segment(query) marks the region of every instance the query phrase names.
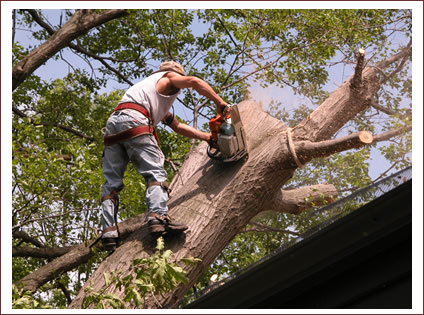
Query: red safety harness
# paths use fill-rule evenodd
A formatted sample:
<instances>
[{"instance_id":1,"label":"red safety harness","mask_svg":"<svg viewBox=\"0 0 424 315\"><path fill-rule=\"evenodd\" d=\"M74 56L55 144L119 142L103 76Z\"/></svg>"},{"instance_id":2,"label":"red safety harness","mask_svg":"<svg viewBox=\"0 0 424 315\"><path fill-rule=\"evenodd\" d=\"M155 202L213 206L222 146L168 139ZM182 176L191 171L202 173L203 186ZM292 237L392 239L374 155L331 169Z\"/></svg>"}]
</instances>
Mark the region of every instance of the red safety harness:
<instances>
[{"instance_id":1,"label":"red safety harness","mask_svg":"<svg viewBox=\"0 0 424 315\"><path fill-rule=\"evenodd\" d=\"M113 112L125 109L133 109L138 111L149 119L149 125L143 125L139 126L123 131L119 133L107 136L104 137L104 145L107 146L119 143L139 136L147 134L154 135L156 140L159 146L159 141L157 133L155 129L152 125L152 121L150 117L149 113L145 107L139 104L133 103L127 102L129 103L124 103L120 104L115 108Z\"/></svg>"}]
</instances>

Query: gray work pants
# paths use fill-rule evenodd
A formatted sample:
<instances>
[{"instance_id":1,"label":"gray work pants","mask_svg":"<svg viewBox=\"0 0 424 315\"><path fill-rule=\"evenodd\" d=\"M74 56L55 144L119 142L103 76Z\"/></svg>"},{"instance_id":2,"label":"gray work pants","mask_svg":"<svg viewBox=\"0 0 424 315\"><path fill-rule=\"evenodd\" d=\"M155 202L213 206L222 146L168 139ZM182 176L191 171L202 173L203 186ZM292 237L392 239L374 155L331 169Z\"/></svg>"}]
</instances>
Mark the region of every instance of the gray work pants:
<instances>
[{"instance_id":1,"label":"gray work pants","mask_svg":"<svg viewBox=\"0 0 424 315\"><path fill-rule=\"evenodd\" d=\"M105 182L102 190L101 197L109 195L114 191L119 192L124 188L123 176L129 161L131 161L138 172L145 178L146 184L153 181L162 182L167 180L167 174L164 168L164 156L158 145L154 136L150 135L142 135L115 145L105 146L102 165ZM113 113L108 120L106 126L105 135L111 135L141 125L147 125L149 120L145 117L137 114L132 115L130 109ZM157 213L163 215L167 213L168 209L166 204L168 200L168 194L166 190L160 186L152 186L147 189L145 198L147 207L149 212ZM111 226L116 225L114 214L114 207L113 202L109 199L102 201L102 224L103 230ZM105 237L117 237L117 231L108 232L109 235L102 235Z\"/></svg>"}]
</instances>

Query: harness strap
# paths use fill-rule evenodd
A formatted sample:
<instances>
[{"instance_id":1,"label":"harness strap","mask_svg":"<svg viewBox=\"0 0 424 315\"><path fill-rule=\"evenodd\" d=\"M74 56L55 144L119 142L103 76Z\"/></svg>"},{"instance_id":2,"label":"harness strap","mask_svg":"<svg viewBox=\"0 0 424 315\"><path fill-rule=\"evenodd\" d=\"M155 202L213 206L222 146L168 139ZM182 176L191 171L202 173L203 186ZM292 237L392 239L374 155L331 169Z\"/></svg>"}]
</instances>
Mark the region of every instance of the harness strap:
<instances>
[{"instance_id":1,"label":"harness strap","mask_svg":"<svg viewBox=\"0 0 424 315\"><path fill-rule=\"evenodd\" d=\"M114 112L120 110L127 109L131 109L136 110L140 112L149 119L150 123L151 122L151 118L147 109L142 105L136 103L126 102L128 103L123 103L118 105L114 110Z\"/></svg>"},{"instance_id":2,"label":"harness strap","mask_svg":"<svg viewBox=\"0 0 424 315\"><path fill-rule=\"evenodd\" d=\"M104 200L109 200L110 198L116 207L118 199L118 192L114 191L112 191L110 195L106 195L102 197L101 202L106 201Z\"/></svg>"},{"instance_id":3,"label":"harness strap","mask_svg":"<svg viewBox=\"0 0 424 315\"><path fill-rule=\"evenodd\" d=\"M168 197L171 191L169 188L169 185L167 181L160 182L156 181L152 181L147 184L147 188L151 187L152 186L160 186L167 191L168 195Z\"/></svg>"},{"instance_id":4,"label":"harness strap","mask_svg":"<svg viewBox=\"0 0 424 315\"><path fill-rule=\"evenodd\" d=\"M157 141L158 141L156 132L155 131L153 127L149 125L141 125L143 126L139 126L129 129L125 130L116 134L104 137L104 145L107 146L119 143L123 141L127 140L143 135L147 134L154 135Z\"/></svg>"},{"instance_id":5,"label":"harness strap","mask_svg":"<svg viewBox=\"0 0 424 315\"><path fill-rule=\"evenodd\" d=\"M104 230L103 229L103 233L109 232L112 231L117 231L118 229L118 227L116 226L112 226L110 227L109 227Z\"/></svg>"},{"instance_id":6,"label":"harness strap","mask_svg":"<svg viewBox=\"0 0 424 315\"><path fill-rule=\"evenodd\" d=\"M139 136L147 134L153 135L156 140L158 145L160 145L158 135L155 128L151 126L152 120L147 109L142 105L135 103L128 102L124 103L118 105L113 112L125 109L132 109L138 111L148 118L149 122L149 125L138 126L113 135L107 136L104 137L104 144L105 146L116 144L133 138Z\"/></svg>"}]
</instances>

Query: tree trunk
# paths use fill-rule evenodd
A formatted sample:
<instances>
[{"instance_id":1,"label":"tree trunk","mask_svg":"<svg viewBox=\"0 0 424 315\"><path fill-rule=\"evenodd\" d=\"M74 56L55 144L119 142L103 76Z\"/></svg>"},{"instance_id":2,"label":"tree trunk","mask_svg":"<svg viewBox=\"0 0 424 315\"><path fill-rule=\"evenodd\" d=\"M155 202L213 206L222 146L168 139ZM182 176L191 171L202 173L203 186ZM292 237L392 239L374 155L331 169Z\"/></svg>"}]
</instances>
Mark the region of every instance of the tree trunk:
<instances>
[{"instance_id":1,"label":"tree trunk","mask_svg":"<svg viewBox=\"0 0 424 315\"><path fill-rule=\"evenodd\" d=\"M172 308L198 280L204 272L222 250L252 218L262 211L270 209L281 194L281 187L291 178L299 163L305 163L316 157L326 156L372 142L372 136L366 132L357 133L337 140L328 140L321 143L313 143L312 141L328 139L348 121L365 108L378 87L375 71L368 70L360 80L368 83L367 87L353 92L349 80L311 115L297 127L290 131L283 123L267 114L256 104L249 100L239 104L240 114L246 131L249 150L249 158L232 164L225 164L210 160L205 153L207 144L203 143L190 153L183 167L172 183L173 192L169 203L170 215L177 220L186 223L189 228L184 237L165 239L165 243L175 254L176 259L193 256L202 259L201 263L185 268L190 282L180 286L173 292L162 298L146 299L146 308ZM150 256L154 249L153 240L144 226L131 235L128 240L103 262L88 281L94 283L94 290L99 291L104 285L104 273L113 270L127 270L133 259ZM80 308L85 293L83 288L71 304L69 308ZM115 290L114 294L121 297L123 293ZM135 307L130 303L127 307Z\"/></svg>"}]
</instances>

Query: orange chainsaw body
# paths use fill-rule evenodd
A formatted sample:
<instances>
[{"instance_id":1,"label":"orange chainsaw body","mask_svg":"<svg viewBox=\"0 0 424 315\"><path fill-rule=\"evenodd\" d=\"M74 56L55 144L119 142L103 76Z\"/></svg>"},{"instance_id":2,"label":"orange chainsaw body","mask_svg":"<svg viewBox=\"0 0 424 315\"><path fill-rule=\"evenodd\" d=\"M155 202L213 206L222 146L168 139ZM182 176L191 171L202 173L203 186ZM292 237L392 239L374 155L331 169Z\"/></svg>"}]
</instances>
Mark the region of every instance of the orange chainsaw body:
<instances>
[{"instance_id":1,"label":"orange chainsaw body","mask_svg":"<svg viewBox=\"0 0 424 315\"><path fill-rule=\"evenodd\" d=\"M247 141L241 120L241 117L237 105L229 105L229 111L225 116L220 113L209 121L209 126L211 134L211 139L207 153L210 158L226 162L232 162L237 161L248 156Z\"/></svg>"}]
</instances>

